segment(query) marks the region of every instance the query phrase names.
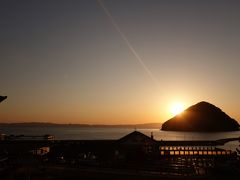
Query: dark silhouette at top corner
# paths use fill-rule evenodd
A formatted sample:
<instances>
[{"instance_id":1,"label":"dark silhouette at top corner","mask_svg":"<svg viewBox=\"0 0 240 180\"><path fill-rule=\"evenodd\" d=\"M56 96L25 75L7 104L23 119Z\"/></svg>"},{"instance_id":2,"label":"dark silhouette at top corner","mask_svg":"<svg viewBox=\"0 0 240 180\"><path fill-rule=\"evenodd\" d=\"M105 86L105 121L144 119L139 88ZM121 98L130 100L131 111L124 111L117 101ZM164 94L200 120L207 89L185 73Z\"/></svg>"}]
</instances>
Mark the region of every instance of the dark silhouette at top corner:
<instances>
[{"instance_id":1,"label":"dark silhouette at top corner","mask_svg":"<svg viewBox=\"0 0 240 180\"><path fill-rule=\"evenodd\" d=\"M7 96L0 96L0 102L1 102L6 99L7 99Z\"/></svg>"}]
</instances>

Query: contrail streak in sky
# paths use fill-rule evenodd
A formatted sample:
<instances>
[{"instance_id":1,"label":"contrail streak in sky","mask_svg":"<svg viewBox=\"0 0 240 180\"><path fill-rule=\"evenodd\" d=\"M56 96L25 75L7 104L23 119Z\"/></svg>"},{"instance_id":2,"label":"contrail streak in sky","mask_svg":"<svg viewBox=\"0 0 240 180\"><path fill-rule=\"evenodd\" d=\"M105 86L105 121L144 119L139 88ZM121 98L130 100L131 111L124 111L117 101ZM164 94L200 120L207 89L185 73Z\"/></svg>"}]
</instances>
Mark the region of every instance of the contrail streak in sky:
<instances>
[{"instance_id":1,"label":"contrail streak in sky","mask_svg":"<svg viewBox=\"0 0 240 180\"><path fill-rule=\"evenodd\" d=\"M138 54L127 38L125 34L123 33L118 25L114 19L111 14L101 0L97 0L98 3L108 17L111 23L119 34L121 35L122 39L123 39L130 50L136 58L142 67L145 71L156 84L157 85L159 85L159 83L155 76L153 74L150 70L146 65L142 59Z\"/></svg>"}]
</instances>

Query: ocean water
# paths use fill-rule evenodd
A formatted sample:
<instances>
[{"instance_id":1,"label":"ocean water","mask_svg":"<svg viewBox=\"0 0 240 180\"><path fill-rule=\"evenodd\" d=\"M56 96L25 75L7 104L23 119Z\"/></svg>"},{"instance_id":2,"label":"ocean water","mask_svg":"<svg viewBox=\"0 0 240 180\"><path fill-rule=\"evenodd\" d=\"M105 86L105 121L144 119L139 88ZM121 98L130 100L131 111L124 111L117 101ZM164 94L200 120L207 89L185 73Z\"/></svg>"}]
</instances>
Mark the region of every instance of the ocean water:
<instances>
[{"instance_id":1,"label":"ocean water","mask_svg":"<svg viewBox=\"0 0 240 180\"><path fill-rule=\"evenodd\" d=\"M31 126L0 126L0 132L9 135L13 134L14 135L42 135L49 134L54 135L56 140L104 140L108 139L112 140L116 140L134 131L135 129L129 128L113 128L79 127L69 126L63 127L55 126L57 127ZM150 136L152 132L155 140L215 140L227 138L233 138L240 137L240 131L223 132L211 133L204 133L186 132L166 131L162 131L159 129L136 129L139 131L143 133L148 136ZM224 146L217 146L220 148L236 151L236 147L240 149L240 142L238 141L227 142Z\"/></svg>"},{"instance_id":2,"label":"ocean water","mask_svg":"<svg viewBox=\"0 0 240 180\"><path fill-rule=\"evenodd\" d=\"M57 140L89 140L112 139L118 139L134 131L134 129L130 128L114 128L86 127L82 127L66 126L62 127L56 126L51 127L37 126L0 126L0 132L8 135L12 134L17 135L42 135L49 134L54 135ZM162 131L159 129L137 129L137 130L149 136L153 133L154 139L159 140L214 140L226 138L231 138L240 137L240 131L223 132L211 133L204 133L186 132L166 131Z\"/></svg>"}]
</instances>

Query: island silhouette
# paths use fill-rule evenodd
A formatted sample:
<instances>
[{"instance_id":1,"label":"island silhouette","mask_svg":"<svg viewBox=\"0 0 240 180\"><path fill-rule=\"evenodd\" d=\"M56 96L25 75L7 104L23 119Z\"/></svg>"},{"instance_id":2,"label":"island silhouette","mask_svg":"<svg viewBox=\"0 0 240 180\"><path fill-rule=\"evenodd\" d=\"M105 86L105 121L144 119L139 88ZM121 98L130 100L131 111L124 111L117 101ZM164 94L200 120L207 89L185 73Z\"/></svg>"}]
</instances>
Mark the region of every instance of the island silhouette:
<instances>
[{"instance_id":1,"label":"island silhouette","mask_svg":"<svg viewBox=\"0 0 240 180\"><path fill-rule=\"evenodd\" d=\"M204 101L202 101L186 109L186 110L163 123L162 128L162 130L171 131L181 131L202 132L206 132L235 131L239 130L239 126L238 122L229 116L225 113L219 108L214 105Z\"/></svg>"}]
</instances>

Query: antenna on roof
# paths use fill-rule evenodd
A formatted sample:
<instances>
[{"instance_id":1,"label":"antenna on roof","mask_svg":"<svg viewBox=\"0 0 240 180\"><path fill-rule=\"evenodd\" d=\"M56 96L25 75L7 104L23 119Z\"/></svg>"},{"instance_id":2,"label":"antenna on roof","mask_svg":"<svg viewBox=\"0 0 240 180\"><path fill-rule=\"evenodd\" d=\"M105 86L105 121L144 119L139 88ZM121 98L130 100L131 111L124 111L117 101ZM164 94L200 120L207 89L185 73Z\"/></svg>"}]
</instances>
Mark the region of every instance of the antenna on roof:
<instances>
[{"instance_id":1,"label":"antenna on roof","mask_svg":"<svg viewBox=\"0 0 240 180\"><path fill-rule=\"evenodd\" d=\"M151 139L154 139L153 132L151 132Z\"/></svg>"}]
</instances>

